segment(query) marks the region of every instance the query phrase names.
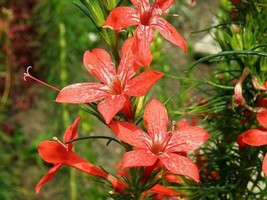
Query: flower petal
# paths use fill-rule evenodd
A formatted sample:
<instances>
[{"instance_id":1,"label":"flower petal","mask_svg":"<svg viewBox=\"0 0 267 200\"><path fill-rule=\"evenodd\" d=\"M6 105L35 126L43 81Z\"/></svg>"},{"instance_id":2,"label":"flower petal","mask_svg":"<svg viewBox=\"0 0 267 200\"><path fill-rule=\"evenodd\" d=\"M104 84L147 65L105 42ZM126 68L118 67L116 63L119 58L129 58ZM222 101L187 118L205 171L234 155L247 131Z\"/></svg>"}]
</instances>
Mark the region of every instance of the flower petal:
<instances>
[{"instance_id":1,"label":"flower petal","mask_svg":"<svg viewBox=\"0 0 267 200\"><path fill-rule=\"evenodd\" d=\"M67 158L68 160L68 152L66 148L61 144L59 142L53 141L44 141L40 143L38 147L38 151L41 158L45 161L49 163L53 163L55 164L60 163L64 163Z\"/></svg>"},{"instance_id":2,"label":"flower petal","mask_svg":"<svg viewBox=\"0 0 267 200\"><path fill-rule=\"evenodd\" d=\"M152 61L153 58L151 53L150 50L150 45L152 42L154 38L154 34L153 29L149 26L139 25L136 29L134 37L135 37L136 45L136 61L139 65L147 67L148 66L149 66Z\"/></svg>"},{"instance_id":3,"label":"flower petal","mask_svg":"<svg viewBox=\"0 0 267 200\"><path fill-rule=\"evenodd\" d=\"M167 130L168 117L166 109L162 103L160 101L153 99L147 105L145 109L143 117L144 121L146 127L148 132L152 138L154 138L155 141L163 141L165 137Z\"/></svg>"},{"instance_id":4,"label":"flower petal","mask_svg":"<svg viewBox=\"0 0 267 200\"><path fill-rule=\"evenodd\" d=\"M136 7L137 7L139 12L148 11L150 8L150 4L149 0L131 0L132 4Z\"/></svg>"},{"instance_id":5,"label":"flower petal","mask_svg":"<svg viewBox=\"0 0 267 200\"><path fill-rule=\"evenodd\" d=\"M243 133L239 135L238 135L237 139L237 143L242 150L244 150L247 145L244 141L244 133Z\"/></svg>"},{"instance_id":6,"label":"flower petal","mask_svg":"<svg viewBox=\"0 0 267 200\"><path fill-rule=\"evenodd\" d=\"M262 169L265 174L266 177L267 175L267 154L265 154L265 156L263 160L262 167Z\"/></svg>"},{"instance_id":7,"label":"flower petal","mask_svg":"<svg viewBox=\"0 0 267 200\"><path fill-rule=\"evenodd\" d=\"M194 180L194 181L199 182L199 174L197 165L190 159L186 157L172 153L167 155L163 154L159 158L163 164L169 171L174 173L177 174L189 177Z\"/></svg>"},{"instance_id":8,"label":"flower petal","mask_svg":"<svg viewBox=\"0 0 267 200\"><path fill-rule=\"evenodd\" d=\"M178 129L177 131L173 132L170 140L168 146L169 148L166 149L166 151L171 152L186 152L197 149L198 148L204 143L205 143L208 138L209 138L209 134L203 129L195 126L185 126L183 127Z\"/></svg>"},{"instance_id":9,"label":"flower petal","mask_svg":"<svg viewBox=\"0 0 267 200\"><path fill-rule=\"evenodd\" d=\"M155 163L158 158L158 157L145 149L135 149L135 150L127 152L124 154L123 163L123 169L135 167L146 166L151 166Z\"/></svg>"},{"instance_id":10,"label":"flower petal","mask_svg":"<svg viewBox=\"0 0 267 200\"><path fill-rule=\"evenodd\" d=\"M57 164L65 164L71 167L75 168L79 170L87 173L91 175L100 177L104 178L108 178L108 174L102 170L93 165L82 158L78 156L78 155L71 151L67 151L67 149L61 144L57 142L51 141L44 141L43 143L42 141L38 147L38 150L41 158L47 162Z\"/></svg>"},{"instance_id":11,"label":"flower petal","mask_svg":"<svg viewBox=\"0 0 267 200\"><path fill-rule=\"evenodd\" d=\"M265 110L264 110L260 113L256 115L257 119L261 125L265 128L267 128L267 109Z\"/></svg>"},{"instance_id":12,"label":"flower petal","mask_svg":"<svg viewBox=\"0 0 267 200\"><path fill-rule=\"evenodd\" d=\"M185 41L183 38L176 30L172 25L162 18L160 17L156 17L152 20L151 25L151 26L158 30L161 35L169 41L175 45L179 47L185 52L187 51L187 46Z\"/></svg>"},{"instance_id":13,"label":"flower petal","mask_svg":"<svg viewBox=\"0 0 267 200\"><path fill-rule=\"evenodd\" d=\"M72 125L71 125L67 128L63 137L63 141L64 143L74 139L77 138L78 134L77 133L77 129L79 122L81 118L79 117L78 116ZM74 144L74 142L73 142L69 144L67 144L68 148L68 150L71 150Z\"/></svg>"},{"instance_id":14,"label":"flower petal","mask_svg":"<svg viewBox=\"0 0 267 200\"><path fill-rule=\"evenodd\" d=\"M111 11L103 27L106 28L110 28L116 30L120 30L120 29L135 25L138 25L139 21L140 21L138 12L134 8L123 6L119 6Z\"/></svg>"},{"instance_id":15,"label":"flower petal","mask_svg":"<svg viewBox=\"0 0 267 200\"><path fill-rule=\"evenodd\" d=\"M135 56L133 52L134 45L135 43L135 38L133 37L129 37L124 43L122 47L121 60L118 69L117 74L119 74L127 80L131 78L139 69L140 67L135 61Z\"/></svg>"},{"instance_id":16,"label":"flower petal","mask_svg":"<svg viewBox=\"0 0 267 200\"><path fill-rule=\"evenodd\" d=\"M108 95L109 93L104 90L106 90L105 85L96 83L78 83L76 84L69 85L61 89L61 90L56 98L55 102L64 103L80 104L84 103L93 102L100 100Z\"/></svg>"},{"instance_id":17,"label":"flower petal","mask_svg":"<svg viewBox=\"0 0 267 200\"><path fill-rule=\"evenodd\" d=\"M56 164L55 166L50 169L47 173L38 183L35 188L37 194L39 193L43 185L52 179L56 173L62 165L63 164Z\"/></svg>"},{"instance_id":18,"label":"flower petal","mask_svg":"<svg viewBox=\"0 0 267 200\"><path fill-rule=\"evenodd\" d=\"M134 124L122 121L113 121L109 126L118 138L124 142L129 144L135 147L146 148L146 141L150 143L151 139L148 134L135 125Z\"/></svg>"},{"instance_id":19,"label":"flower petal","mask_svg":"<svg viewBox=\"0 0 267 200\"><path fill-rule=\"evenodd\" d=\"M92 164L91 163L84 160L77 155L75 153L71 152L70 157L74 159L68 159L65 164L69 166L77 169L86 173L90 175L99 177L104 179L108 179L109 177L109 176L106 172Z\"/></svg>"},{"instance_id":20,"label":"flower petal","mask_svg":"<svg viewBox=\"0 0 267 200\"><path fill-rule=\"evenodd\" d=\"M163 75L161 72L158 72L153 70L149 70L147 71L146 71L137 76L128 82L125 89L125 93L131 96L141 96L145 95L148 91L153 85L156 81L160 79Z\"/></svg>"},{"instance_id":21,"label":"flower petal","mask_svg":"<svg viewBox=\"0 0 267 200\"><path fill-rule=\"evenodd\" d=\"M88 51L87 50L84 54L83 62L85 67L89 73L98 78L101 82L106 84L110 83L114 76L115 76L116 72L115 68L110 56L109 55L105 50L95 48L97 49L93 49L92 52Z\"/></svg>"},{"instance_id":22,"label":"flower petal","mask_svg":"<svg viewBox=\"0 0 267 200\"><path fill-rule=\"evenodd\" d=\"M150 192L160 194L166 196L164 195L171 196L172 196L180 194L181 193L171 188L168 188L160 184L157 184L149 190Z\"/></svg>"},{"instance_id":23,"label":"flower petal","mask_svg":"<svg viewBox=\"0 0 267 200\"><path fill-rule=\"evenodd\" d=\"M109 124L110 122L117 113L123 108L126 101L125 97L122 95L112 95L105 99L101 102L99 103L97 107L99 111L103 117L106 123Z\"/></svg>"},{"instance_id":24,"label":"flower petal","mask_svg":"<svg viewBox=\"0 0 267 200\"><path fill-rule=\"evenodd\" d=\"M157 0L155 5L159 7L160 8L162 12L164 12L176 1L174 0Z\"/></svg>"},{"instance_id":25,"label":"flower petal","mask_svg":"<svg viewBox=\"0 0 267 200\"><path fill-rule=\"evenodd\" d=\"M243 139L244 142L249 145L254 146L258 146L267 145L267 131L265 130L255 129L251 129L246 131L242 134L244 134Z\"/></svg>"}]
</instances>

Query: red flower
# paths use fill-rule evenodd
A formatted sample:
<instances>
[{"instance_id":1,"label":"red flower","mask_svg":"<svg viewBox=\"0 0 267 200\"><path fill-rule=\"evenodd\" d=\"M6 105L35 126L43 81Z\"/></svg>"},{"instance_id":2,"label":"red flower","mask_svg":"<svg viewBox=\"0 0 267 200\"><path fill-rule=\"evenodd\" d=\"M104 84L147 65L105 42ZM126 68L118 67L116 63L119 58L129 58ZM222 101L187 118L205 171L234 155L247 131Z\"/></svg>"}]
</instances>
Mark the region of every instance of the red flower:
<instances>
[{"instance_id":1,"label":"red flower","mask_svg":"<svg viewBox=\"0 0 267 200\"><path fill-rule=\"evenodd\" d=\"M157 30L160 34L172 43L182 49L186 53L187 47L185 41L172 25L162 18L160 16L173 4L175 0L157 0L151 7L149 0L131 0L131 1L137 9L137 10L133 8L124 6L120 6L112 10L105 23L103 27L108 27L112 29L117 30L131 26L137 26L134 36L135 36L137 52L136 53L136 60L138 64L145 66L149 66L152 60L152 56L150 50L150 45L154 37L154 33L153 28Z\"/></svg>"},{"instance_id":2,"label":"red flower","mask_svg":"<svg viewBox=\"0 0 267 200\"><path fill-rule=\"evenodd\" d=\"M258 122L265 128L263 129L250 129L241 134L238 138L240 143L240 141L241 139L243 143L247 144L251 146L260 146L267 145L267 109L256 115ZM267 176L267 154L266 154L263 160L263 162L262 169L266 176Z\"/></svg>"},{"instance_id":3,"label":"red flower","mask_svg":"<svg viewBox=\"0 0 267 200\"><path fill-rule=\"evenodd\" d=\"M136 66L131 48L133 40L127 40L122 47L122 58L117 71L109 55L105 50L97 49L92 50L92 52L88 51L85 52L83 61L84 65L88 72L100 80L102 83L79 83L67 86L61 90L56 99L57 102L78 104L85 103L94 102L102 100L98 105L98 109L107 124L111 121L114 116L121 110L123 110L127 117L131 117L129 96L141 96L145 95L155 82L163 76L163 74L153 70L149 70L142 73L135 77L133 77L139 66Z\"/></svg>"},{"instance_id":4,"label":"red flower","mask_svg":"<svg viewBox=\"0 0 267 200\"><path fill-rule=\"evenodd\" d=\"M93 176L96 176L104 179L110 181L114 189L118 191L123 190L123 186L122 183L102 170L81 158L72 151L72 146L73 148L74 143L64 144L58 141L44 141L39 144L38 149L39 154L41 158L47 162L55 164L48 172L39 182L36 186L36 193L40 193L39 192L43 185L52 179L61 166L66 165L77 169L87 173ZM79 116L72 125L68 127L65 133L63 139L63 143L68 141L77 138L77 127L80 120Z\"/></svg>"},{"instance_id":5,"label":"red flower","mask_svg":"<svg viewBox=\"0 0 267 200\"><path fill-rule=\"evenodd\" d=\"M205 142L209 137L207 132L200 128L193 126L185 126L181 128L167 132L168 117L166 109L162 103L156 100L152 100L145 109L143 118L148 134L135 125L127 122L119 121L115 121L110 124L110 127L119 139L137 148L124 154L123 163L123 169L134 167L144 166L145 167L152 166L158 162L163 167L173 173L190 177L197 182L199 182L199 177L198 168L192 160L182 155L181 154L197 148Z\"/></svg>"}]
</instances>

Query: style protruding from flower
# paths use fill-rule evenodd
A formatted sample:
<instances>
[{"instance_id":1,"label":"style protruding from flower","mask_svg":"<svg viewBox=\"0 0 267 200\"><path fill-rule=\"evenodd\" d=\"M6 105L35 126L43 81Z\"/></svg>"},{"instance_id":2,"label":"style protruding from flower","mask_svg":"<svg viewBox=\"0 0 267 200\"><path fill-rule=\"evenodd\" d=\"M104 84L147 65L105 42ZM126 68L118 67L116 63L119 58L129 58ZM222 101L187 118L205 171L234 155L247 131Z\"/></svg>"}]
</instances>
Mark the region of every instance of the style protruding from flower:
<instances>
[{"instance_id":1,"label":"style protruding from flower","mask_svg":"<svg viewBox=\"0 0 267 200\"><path fill-rule=\"evenodd\" d=\"M136 51L136 62L143 66L149 66L152 60L152 56L150 50L150 45L154 38L154 29L156 29L162 36L175 45L181 48L185 53L187 50L187 46L185 41L172 25L161 17L168 8L173 4L175 0L155 0L153 5L150 5L150 0L130 0L137 9L125 6L120 6L111 11L104 25L104 27L110 28L114 30L120 30L124 28L132 26L137 26L134 34L135 44L134 48Z\"/></svg>"},{"instance_id":2,"label":"style protruding from flower","mask_svg":"<svg viewBox=\"0 0 267 200\"><path fill-rule=\"evenodd\" d=\"M78 83L64 87L59 93L56 99L56 102L65 103L80 104L101 101L97 107L107 124L111 123L110 122L117 113L122 110L130 120L132 116L130 104L130 96L140 97L146 94L155 82L163 76L162 73L152 70L148 70L135 76L136 72L140 67L135 62L133 53L131 49L133 41L128 39L124 44L122 48L122 57L117 71L108 53L102 49L93 49L92 52L88 51L85 52L83 62L85 67L89 73L99 79L101 83Z\"/></svg>"},{"instance_id":3,"label":"style protruding from flower","mask_svg":"<svg viewBox=\"0 0 267 200\"><path fill-rule=\"evenodd\" d=\"M74 168L87 173L90 175L98 177L108 181L112 184L113 188L117 191L123 191L123 184L118 180L114 177L108 174L101 169L84 160L72 151L73 146L74 142L66 144L65 143L74 139L77 138L77 130L78 124L80 120L80 117L77 117L73 124L68 127L63 137L63 142L61 142L55 137L53 139L57 141L44 141L39 144L38 149L39 154L41 158L45 161L54 165L48 172L39 182L36 186L36 193L39 193L43 185L49 181L54 177L56 173L63 165L67 165Z\"/></svg>"},{"instance_id":4,"label":"style protruding from flower","mask_svg":"<svg viewBox=\"0 0 267 200\"><path fill-rule=\"evenodd\" d=\"M198 148L209 138L209 134L204 130L195 126L186 126L182 127L177 130L167 131L168 117L166 109L162 103L157 100L153 99L146 107L143 115L144 123L147 129L148 134L135 125L134 124L122 121L113 121L109 126L119 139L135 147L132 151L126 152L123 159L123 169L135 167L147 167L152 166L158 163L159 165L173 173L186 176L192 178L194 181L199 182L199 174L197 165L190 159L182 155L190 151Z\"/></svg>"},{"instance_id":5,"label":"style protruding from flower","mask_svg":"<svg viewBox=\"0 0 267 200\"><path fill-rule=\"evenodd\" d=\"M259 129L250 129L239 135L237 140L239 145L243 148L246 146L244 145L256 146L260 146L267 145L267 109L257 114L256 117L261 126L263 126L263 129L257 128ZM263 159L262 170L265 174L267 177L267 153Z\"/></svg>"}]
</instances>

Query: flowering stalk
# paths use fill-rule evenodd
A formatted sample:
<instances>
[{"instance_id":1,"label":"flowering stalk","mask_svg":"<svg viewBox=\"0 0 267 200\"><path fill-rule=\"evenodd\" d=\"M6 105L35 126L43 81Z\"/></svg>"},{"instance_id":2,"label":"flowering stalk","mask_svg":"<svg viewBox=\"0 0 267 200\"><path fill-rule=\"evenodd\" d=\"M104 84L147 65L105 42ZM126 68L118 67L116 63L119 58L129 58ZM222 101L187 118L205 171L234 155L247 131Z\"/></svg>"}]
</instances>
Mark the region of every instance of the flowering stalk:
<instances>
[{"instance_id":1,"label":"flowering stalk","mask_svg":"<svg viewBox=\"0 0 267 200\"><path fill-rule=\"evenodd\" d=\"M58 92L55 101L59 103L72 104L89 104L93 110L90 112L95 115L109 127L118 139L108 136L92 136L77 138L77 128L80 118L78 117L72 125L68 127L63 137L63 142L59 141L55 136L54 141L44 141L39 144L38 151L42 159L54 165L39 182L36 187L37 194L44 184L52 179L61 166L66 165L108 182L112 188L111 196L115 198L126 198L139 200L148 198L155 195L161 200L166 196L177 196L181 193L163 184L167 174L177 175L196 185L201 184L198 166L187 156L188 152L196 150L208 140L209 134L203 129L194 125L181 125L176 128L174 121L168 130L169 120L166 107L159 100L153 99L145 106L145 98L150 89L164 74L149 68L153 58L149 48L154 38L154 30L158 31L163 37L186 52L187 46L183 38L169 22L162 18L165 14L166 10L172 6L175 0L156 0L152 3L148 0L130 0L135 8L124 6L115 7L116 1L109 0L104 3L100 1L82 0L87 9L80 7L90 18L103 35L110 46L114 48L113 40L105 28L110 28L116 31L116 62L112 62L112 58L106 50L98 48L85 51L83 59L83 64L88 73L96 78L99 82L87 82L71 84L61 89L56 88L41 81L30 75L28 71L24 74L24 78L28 77L39 82ZM115 141L123 146L125 151L122 159L119 172L115 176L88 162L73 152L73 144L85 139L107 139ZM134 34L128 37L123 43L121 50L119 48L119 31L130 26L135 26ZM140 123L143 118L144 128ZM109 13L105 21L105 13ZM111 12L106 12L112 8Z\"/></svg>"}]
</instances>

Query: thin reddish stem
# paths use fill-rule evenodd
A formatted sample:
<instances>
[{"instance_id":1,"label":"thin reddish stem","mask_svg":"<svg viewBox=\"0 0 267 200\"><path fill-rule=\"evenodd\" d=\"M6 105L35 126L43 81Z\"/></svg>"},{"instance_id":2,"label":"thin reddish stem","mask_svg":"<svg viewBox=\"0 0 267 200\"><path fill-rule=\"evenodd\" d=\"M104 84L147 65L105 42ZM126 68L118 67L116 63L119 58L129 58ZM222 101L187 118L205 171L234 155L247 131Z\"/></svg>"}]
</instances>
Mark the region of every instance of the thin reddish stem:
<instances>
[{"instance_id":1,"label":"thin reddish stem","mask_svg":"<svg viewBox=\"0 0 267 200\"><path fill-rule=\"evenodd\" d=\"M44 82L34 77L29 73L29 69L33 67L29 66L26 71L26 73L24 73L24 77L23 77L26 82L26 77L28 77L35 81L44 85L56 91L60 92L60 89L59 89Z\"/></svg>"}]
</instances>

